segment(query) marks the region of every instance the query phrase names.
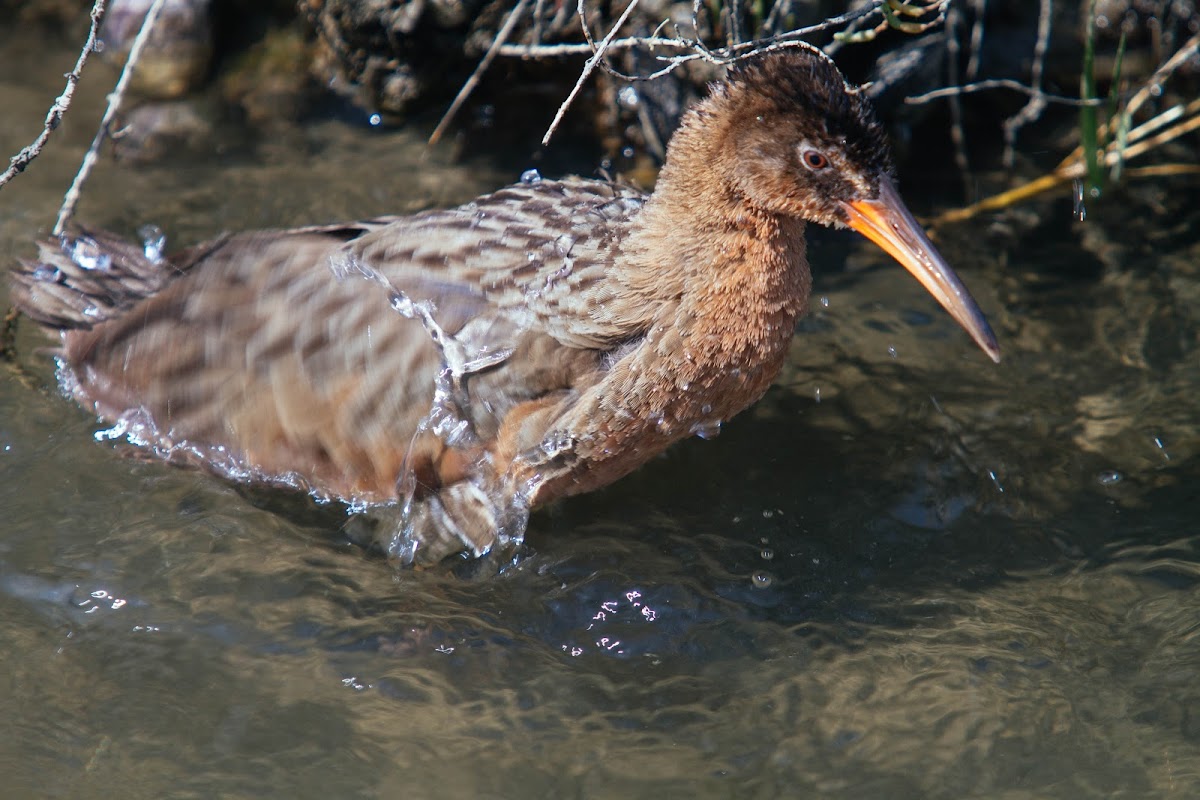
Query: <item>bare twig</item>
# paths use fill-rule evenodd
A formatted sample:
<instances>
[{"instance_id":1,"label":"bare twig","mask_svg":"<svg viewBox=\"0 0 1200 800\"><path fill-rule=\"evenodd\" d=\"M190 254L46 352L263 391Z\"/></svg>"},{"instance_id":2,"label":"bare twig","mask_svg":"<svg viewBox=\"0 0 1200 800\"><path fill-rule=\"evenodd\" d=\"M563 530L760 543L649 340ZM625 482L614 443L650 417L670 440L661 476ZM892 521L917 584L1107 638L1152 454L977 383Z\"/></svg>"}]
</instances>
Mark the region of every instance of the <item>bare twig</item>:
<instances>
[{"instance_id":1,"label":"bare twig","mask_svg":"<svg viewBox=\"0 0 1200 800\"><path fill-rule=\"evenodd\" d=\"M154 0L148 11L137 36L132 45L124 67L115 88L109 96L109 101L97 132L65 197L52 233L56 236L61 236L74 211L83 185L90 173L98 157L100 147L108 133L111 124L118 110L143 48L162 8L165 4L165 0Z\"/></svg>"},{"instance_id":2,"label":"bare twig","mask_svg":"<svg viewBox=\"0 0 1200 800\"><path fill-rule=\"evenodd\" d=\"M1015 147L1017 134L1023 126L1039 118L1048 105L1043 90L1043 78L1046 52L1050 35L1053 0L1040 0L1037 35L1031 71L1031 87L1032 91L1026 104L1019 112L1005 121L1003 127L1005 146L1003 161L1006 168L1012 168L1015 162Z\"/></svg>"},{"instance_id":3,"label":"bare twig","mask_svg":"<svg viewBox=\"0 0 1200 800\"><path fill-rule=\"evenodd\" d=\"M661 49L683 52L678 56L659 56L664 61L677 59L681 61L704 60L725 64L737 57L760 53L773 45L797 40L833 28L842 27L860 18L876 13L884 0L877 0L872 4L864 6L816 24L784 33L709 51L697 39L680 36L674 37L626 37L610 41L605 49L610 52L639 48L651 50ZM546 44L505 44L499 48L499 54L507 57L534 58L566 57L575 55L594 54L597 43L590 41L583 43Z\"/></svg>"},{"instance_id":4,"label":"bare twig","mask_svg":"<svg viewBox=\"0 0 1200 800\"><path fill-rule=\"evenodd\" d=\"M971 0L970 4L974 13L973 23L971 32L970 55L966 69L966 77L969 82L975 80L979 72L986 15L986 6L987 0Z\"/></svg>"},{"instance_id":5,"label":"bare twig","mask_svg":"<svg viewBox=\"0 0 1200 800\"><path fill-rule=\"evenodd\" d=\"M1048 103L1079 107L1084 106L1096 106L1104 104L1106 100L1102 98L1084 100L1079 98L1040 92L1018 81L1010 79L991 79L955 86L945 87L905 98L906 104L921 104L949 97L996 89L1008 89L1028 95L1038 95Z\"/></svg>"},{"instance_id":6,"label":"bare twig","mask_svg":"<svg viewBox=\"0 0 1200 800\"><path fill-rule=\"evenodd\" d=\"M964 183L964 197L969 197L970 187L970 167L966 147L966 139L963 123L963 109L960 95L954 93L949 99L951 118L950 134L954 149L954 158L960 177ZM959 78L958 73L961 55L961 47L959 32L963 22L963 11L956 5L948 10L944 32L946 44L946 66L947 76L952 86L957 86Z\"/></svg>"},{"instance_id":7,"label":"bare twig","mask_svg":"<svg viewBox=\"0 0 1200 800\"><path fill-rule=\"evenodd\" d=\"M632 0L608 33L585 64L580 76L567 98L560 106L542 141L543 146L547 145L565 113L598 63L605 57L609 45L618 31L638 4L638 0ZM584 0L579 0L579 11L582 18L584 12ZM584 28L590 38L585 21Z\"/></svg>"},{"instance_id":8,"label":"bare twig","mask_svg":"<svg viewBox=\"0 0 1200 800\"><path fill-rule=\"evenodd\" d=\"M66 83L63 93L55 100L45 119L43 130L34 141L10 159L10 165L0 176L0 187L4 186L27 167L41 152L53 131L57 129L70 105L82 71L91 53L95 50L99 30L107 10L107 0L95 0L91 13L91 23L88 36L72 71L65 75Z\"/></svg>"},{"instance_id":9,"label":"bare twig","mask_svg":"<svg viewBox=\"0 0 1200 800\"><path fill-rule=\"evenodd\" d=\"M476 87L494 59L500 47L505 43L528 4L529 0L520 0L508 15L489 48L471 75L461 88L426 143L431 146L438 142L462 106Z\"/></svg>"}]
</instances>

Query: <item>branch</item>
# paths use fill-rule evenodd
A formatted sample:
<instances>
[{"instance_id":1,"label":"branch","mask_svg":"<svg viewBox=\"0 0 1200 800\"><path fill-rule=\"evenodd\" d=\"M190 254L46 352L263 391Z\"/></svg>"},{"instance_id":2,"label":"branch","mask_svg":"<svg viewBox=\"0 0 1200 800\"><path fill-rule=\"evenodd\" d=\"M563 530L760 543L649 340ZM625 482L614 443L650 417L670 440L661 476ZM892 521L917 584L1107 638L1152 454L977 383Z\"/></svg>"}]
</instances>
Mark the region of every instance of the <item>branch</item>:
<instances>
[{"instance_id":1,"label":"branch","mask_svg":"<svg viewBox=\"0 0 1200 800\"><path fill-rule=\"evenodd\" d=\"M516 6L511 10L489 48L471 75L461 88L428 140L426 145L433 146L438 142L462 106L476 87L501 47L508 38L527 5L529 0L520 0Z\"/></svg>"},{"instance_id":2,"label":"branch","mask_svg":"<svg viewBox=\"0 0 1200 800\"><path fill-rule=\"evenodd\" d=\"M83 185L90 173L98 157L99 149L108 133L110 125L118 110L143 48L162 8L165 4L165 0L154 0L148 11L137 36L134 41L117 84L113 91L109 96L109 102L92 143L84 158L72 184L65 197L52 233L56 237L61 236L75 209Z\"/></svg>"},{"instance_id":3,"label":"branch","mask_svg":"<svg viewBox=\"0 0 1200 800\"><path fill-rule=\"evenodd\" d=\"M107 10L107 0L95 0L91 13L91 24L87 38L77 60L73 70L65 75L66 83L63 93L55 100L45 119L43 130L33 142L11 158L9 167L0 176L0 187L4 186L27 167L41 152L53 131L57 129L70 105L82 71L91 53L95 51L99 29L102 23Z\"/></svg>"}]
</instances>

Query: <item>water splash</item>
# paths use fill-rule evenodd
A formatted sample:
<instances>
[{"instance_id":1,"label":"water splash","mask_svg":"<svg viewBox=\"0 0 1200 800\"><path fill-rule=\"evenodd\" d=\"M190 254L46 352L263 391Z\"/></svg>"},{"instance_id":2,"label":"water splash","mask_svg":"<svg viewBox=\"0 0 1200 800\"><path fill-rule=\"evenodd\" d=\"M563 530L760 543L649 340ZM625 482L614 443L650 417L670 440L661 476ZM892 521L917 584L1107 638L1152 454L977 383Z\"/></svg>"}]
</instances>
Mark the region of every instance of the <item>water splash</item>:
<instances>
[{"instance_id":1,"label":"water splash","mask_svg":"<svg viewBox=\"0 0 1200 800\"><path fill-rule=\"evenodd\" d=\"M147 260L155 264L161 264L163 260L167 241L166 234L157 225L149 224L140 227L137 232L143 246L143 251Z\"/></svg>"},{"instance_id":2,"label":"water splash","mask_svg":"<svg viewBox=\"0 0 1200 800\"><path fill-rule=\"evenodd\" d=\"M451 335L438 321L438 305L431 299L416 299L396 287L384 273L350 253L332 257L330 266L338 280L356 276L377 284L387 292L390 306L399 314L420 324L438 351L441 367L435 375L431 406L418 423L410 441L396 486L401 518L389 540L388 553L406 563L414 562L427 533L456 540L478 556L494 549L506 550L522 541L533 495L540 485L538 476L520 485L497 473L473 423L473 404L467 384L470 376L495 368L509 359L526 328L518 326L501 334L508 342L491 341L497 335L493 319L473 318ZM490 520L494 539L485 544L475 540L454 520L452 512L436 497L419 497L420 489L412 459L424 437L433 437L446 448L470 454L466 480L442 489L441 493L470 508L473 520ZM543 442L545 455L556 455L572 446L570 440Z\"/></svg>"},{"instance_id":3,"label":"water splash","mask_svg":"<svg viewBox=\"0 0 1200 800\"><path fill-rule=\"evenodd\" d=\"M111 256L104 252L95 240L85 235L74 240L67 245L69 256L73 262L84 270L99 271L108 271L111 267Z\"/></svg>"},{"instance_id":4,"label":"water splash","mask_svg":"<svg viewBox=\"0 0 1200 800\"><path fill-rule=\"evenodd\" d=\"M722 421L718 419L716 420L703 420L692 425L690 429L690 433L703 439L708 440L714 439L720 434L722 426Z\"/></svg>"}]
</instances>

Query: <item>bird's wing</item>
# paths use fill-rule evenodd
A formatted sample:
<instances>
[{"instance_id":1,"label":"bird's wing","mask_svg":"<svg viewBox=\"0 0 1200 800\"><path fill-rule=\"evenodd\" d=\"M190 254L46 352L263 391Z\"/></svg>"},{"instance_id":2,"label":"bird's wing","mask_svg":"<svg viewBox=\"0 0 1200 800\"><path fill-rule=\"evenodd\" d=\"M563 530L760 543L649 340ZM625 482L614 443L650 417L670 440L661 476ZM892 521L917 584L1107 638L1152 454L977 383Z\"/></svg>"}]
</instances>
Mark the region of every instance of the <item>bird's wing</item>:
<instances>
[{"instance_id":1,"label":"bird's wing","mask_svg":"<svg viewBox=\"0 0 1200 800\"><path fill-rule=\"evenodd\" d=\"M451 313L454 300L464 293L484 298L522 328L542 330L570 347L608 349L638 334L641 321L606 313L606 302L620 290L610 266L620 261L630 221L646 201L644 195L630 188L598 181L573 179L514 185L457 208L374 222L379 226L347 242L334 259L347 271L360 270L413 300L432 299L448 330L459 328L464 319Z\"/></svg>"}]
</instances>

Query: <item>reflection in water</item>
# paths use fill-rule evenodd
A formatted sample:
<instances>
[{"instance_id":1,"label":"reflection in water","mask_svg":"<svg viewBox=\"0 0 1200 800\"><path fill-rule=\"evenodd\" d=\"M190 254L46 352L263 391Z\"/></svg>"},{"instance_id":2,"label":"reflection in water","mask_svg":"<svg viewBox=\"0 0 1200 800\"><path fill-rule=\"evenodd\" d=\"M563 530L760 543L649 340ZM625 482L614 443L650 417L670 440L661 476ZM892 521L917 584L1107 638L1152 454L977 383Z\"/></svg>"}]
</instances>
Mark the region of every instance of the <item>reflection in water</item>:
<instances>
[{"instance_id":1,"label":"reflection in water","mask_svg":"<svg viewBox=\"0 0 1200 800\"><path fill-rule=\"evenodd\" d=\"M1199 264L1193 191L1141 188L1116 209L1092 202L1087 224L1072 228L1069 199L1041 211L1037 228L943 231L939 245L976 287L995 286L985 303L1007 353L999 369L982 362L911 281L865 247L851 252L852 275L834 275L843 240L824 236L811 247L821 294L777 388L712 442L692 439L609 490L560 504L531 517L526 557L497 574L471 575L468 568L398 572L343 542L340 511L243 494L207 475L140 461L92 440L95 423L54 392L50 365L33 353L45 341L23 328L22 358L40 382L32 388L0 372L0 716L0 772L11 797L101 795L275 797L486 796L1193 797L1200 788L1200 539L1196 531ZM485 171L416 163L419 141L318 125L298 153L276 145L263 160L137 171L108 165L83 203L84 219L129 231L151 219L181 244L230 228L288 225L454 203L508 179ZM0 195L0 252L27 255L37 227L48 225L89 133L83 124ZM39 120L60 78L47 74L40 89L1 83L0 151L20 149L20 119ZM397 178L381 187L379 163Z\"/></svg>"}]
</instances>

